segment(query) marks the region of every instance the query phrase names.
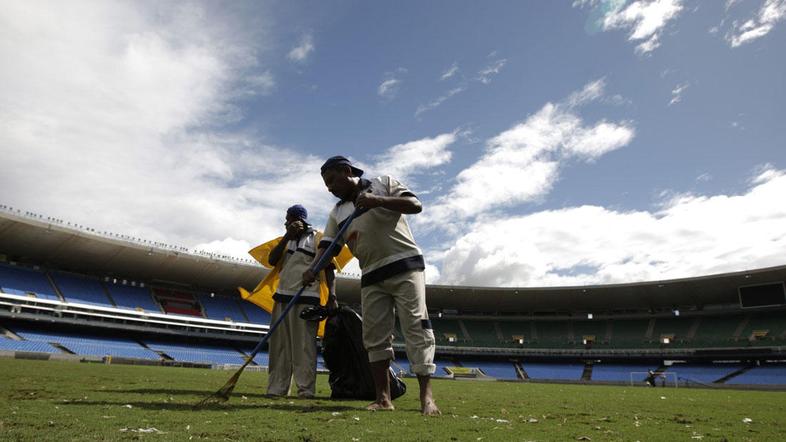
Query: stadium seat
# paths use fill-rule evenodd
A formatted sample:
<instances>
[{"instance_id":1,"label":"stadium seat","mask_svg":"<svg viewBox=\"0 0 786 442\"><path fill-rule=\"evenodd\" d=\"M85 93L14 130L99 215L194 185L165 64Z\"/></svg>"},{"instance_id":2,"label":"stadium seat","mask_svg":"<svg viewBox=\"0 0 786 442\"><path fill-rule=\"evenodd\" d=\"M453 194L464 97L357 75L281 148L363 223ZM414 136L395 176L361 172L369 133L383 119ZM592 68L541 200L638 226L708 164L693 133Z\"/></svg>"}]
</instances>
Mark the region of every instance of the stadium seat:
<instances>
[{"instance_id":1,"label":"stadium seat","mask_svg":"<svg viewBox=\"0 0 786 442\"><path fill-rule=\"evenodd\" d=\"M0 290L6 293L18 295L26 295L33 292L37 298L60 301L60 299L55 290L50 283L47 277L43 272L18 266L0 264Z\"/></svg>"},{"instance_id":2,"label":"stadium seat","mask_svg":"<svg viewBox=\"0 0 786 442\"><path fill-rule=\"evenodd\" d=\"M212 296L207 294L198 294L197 298L202 305L205 313L208 318L218 320L228 320L238 322L248 322L248 320L240 309L235 299L217 295Z\"/></svg>"},{"instance_id":3,"label":"stadium seat","mask_svg":"<svg viewBox=\"0 0 786 442\"><path fill-rule=\"evenodd\" d=\"M107 296L104 288L99 280L67 273L59 272L51 272L50 275L67 302L71 302L109 307L113 307L113 305Z\"/></svg>"},{"instance_id":4,"label":"stadium seat","mask_svg":"<svg viewBox=\"0 0 786 442\"><path fill-rule=\"evenodd\" d=\"M161 308L154 302L149 288L145 288L127 285L106 283L106 286L110 294L119 308L135 310L140 308L147 312L162 313Z\"/></svg>"}]
</instances>

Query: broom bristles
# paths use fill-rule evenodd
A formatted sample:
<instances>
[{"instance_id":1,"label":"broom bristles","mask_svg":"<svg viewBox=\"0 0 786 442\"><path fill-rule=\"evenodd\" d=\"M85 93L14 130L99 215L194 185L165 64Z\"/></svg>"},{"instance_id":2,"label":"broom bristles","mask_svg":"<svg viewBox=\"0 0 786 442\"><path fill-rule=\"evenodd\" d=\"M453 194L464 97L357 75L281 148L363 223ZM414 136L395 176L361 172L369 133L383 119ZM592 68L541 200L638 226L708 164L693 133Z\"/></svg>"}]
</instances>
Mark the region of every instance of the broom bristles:
<instances>
[{"instance_id":1,"label":"broom bristles","mask_svg":"<svg viewBox=\"0 0 786 442\"><path fill-rule=\"evenodd\" d=\"M247 360L233 376L228 380L226 384L217 391L204 399L194 406L194 408L200 408L205 406L219 404L228 401L238 381L240 376L247 365L251 361L252 357L248 357Z\"/></svg>"}]
</instances>

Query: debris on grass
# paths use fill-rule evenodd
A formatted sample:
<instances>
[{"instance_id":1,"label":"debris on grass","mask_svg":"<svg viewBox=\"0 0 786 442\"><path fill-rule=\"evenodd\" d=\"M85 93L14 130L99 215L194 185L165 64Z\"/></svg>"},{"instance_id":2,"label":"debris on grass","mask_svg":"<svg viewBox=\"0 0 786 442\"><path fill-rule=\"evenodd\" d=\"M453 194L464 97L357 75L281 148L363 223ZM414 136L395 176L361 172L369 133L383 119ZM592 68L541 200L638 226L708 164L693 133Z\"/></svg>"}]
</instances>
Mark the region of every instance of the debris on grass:
<instances>
[{"instance_id":1,"label":"debris on grass","mask_svg":"<svg viewBox=\"0 0 786 442\"><path fill-rule=\"evenodd\" d=\"M742 419L742 422L748 424L752 423L754 421L751 419L746 417Z\"/></svg>"},{"instance_id":2,"label":"debris on grass","mask_svg":"<svg viewBox=\"0 0 786 442\"><path fill-rule=\"evenodd\" d=\"M123 406L123 407L131 409L132 408L134 407L130 404L126 404L124 405Z\"/></svg>"},{"instance_id":3,"label":"debris on grass","mask_svg":"<svg viewBox=\"0 0 786 442\"><path fill-rule=\"evenodd\" d=\"M148 428L140 428L136 429L122 428L118 431L121 432L144 433L166 434L166 432L161 431L154 427L150 427Z\"/></svg>"},{"instance_id":4,"label":"debris on grass","mask_svg":"<svg viewBox=\"0 0 786 442\"><path fill-rule=\"evenodd\" d=\"M503 419L496 419L495 422L498 423L509 423L509 420Z\"/></svg>"},{"instance_id":5,"label":"debris on grass","mask_svg":"<svg viewBox=\"0 0 786 442\"><path fill-rule=\"evenodd\" d=\"M579 436L575 439L577 440L584 441L591 441L592 439L588 436Z\"/></svg>"}]
</instances>

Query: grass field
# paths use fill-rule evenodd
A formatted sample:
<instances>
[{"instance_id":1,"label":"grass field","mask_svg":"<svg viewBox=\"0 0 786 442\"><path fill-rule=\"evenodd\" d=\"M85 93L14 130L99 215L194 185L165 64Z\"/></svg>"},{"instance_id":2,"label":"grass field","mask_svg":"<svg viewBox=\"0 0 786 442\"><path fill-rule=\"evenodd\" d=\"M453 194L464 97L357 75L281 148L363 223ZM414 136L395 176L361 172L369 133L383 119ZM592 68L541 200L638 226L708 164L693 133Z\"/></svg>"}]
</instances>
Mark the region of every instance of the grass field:
<instances>
[{"instance_id":1,"label":"grass field","mask_svg":"<svg viewBox=\"0 0 786 442\"><path fill-rule=\"evenodd\" d=\"M362 401L330 401L326 375L318 376L318 394L323 400L268 399L263 396L266 374L245 372L230 402L206 410L192 411L192 405L224 384L233 372L213 370L91 364L68 362L19 360L0 358L0 440L166 440L363 441L412 440L460 441L659 440L756 440L763 441L786 440L786 392L774 392L543 384L527 383L434 380L435 396L444 416L429 418L420 416L416 382L408 378L409 393L395 402L395 412L366 412Z\"/></svg>"}]
</instances>

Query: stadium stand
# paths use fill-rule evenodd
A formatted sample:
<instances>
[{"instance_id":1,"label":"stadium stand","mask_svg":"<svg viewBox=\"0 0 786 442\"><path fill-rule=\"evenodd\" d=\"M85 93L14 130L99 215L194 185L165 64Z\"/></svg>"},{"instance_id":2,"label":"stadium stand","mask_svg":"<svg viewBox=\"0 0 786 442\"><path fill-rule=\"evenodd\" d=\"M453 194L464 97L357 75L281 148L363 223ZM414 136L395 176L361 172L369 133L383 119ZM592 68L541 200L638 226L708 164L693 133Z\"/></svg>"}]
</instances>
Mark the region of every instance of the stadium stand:
<instances>
[{"instance_id":1,"label":"stadium stand","mask_svg":"<svg viewBox=\"0 0 786 442\"><path fill-rule=\"evenodd\" d=\"M751 316L738 339L747 340L752 343L759 343L771 341L783 341L786 336L786 311L777 311L773 312L759 312Z\"/></svg>"},{"instance_id":2,"label":"stadium stand","mask_svg":"<svg viewBox=\"0 0 786 442\"><path fill-rule=\"evenodd\" d=\"M104 288L99 280L67 273L59 272L49 272L54 282L67 302L76 302L84 304L107 306L114 306L108 297Z\"/></svg>"},{"instance_id":3,"label":"stadium stand","mask_svg":"<svg viewBox=\"0 0 786 442\"><path fill-rule=\"evenodd\" d=\"M574 337L573 342L578 345L584 345L583 340L585 336L595 338L591 340L593 346L600 346L606 344L606 330L608 321L597 321L587 320L585 321L573 321L572 325Z\"/></svg>"},{"instance_id":4,"label":"stadium stand","mask_svg":"<svg viewBox=\"0 0 786 442\"><path fill-rule=\"evenodd\" d=\"M115 284L105 284L108 290L117 307L121 308L134 310L141 309L148 312L162 313L161 308L154 302L149 288L145 288L134 286Z\"/></svg>"},{"instance_id":5,"label":"stadium stand","mask_svg":"<svg viewBox=\"0 0 786 442\"><path fill-rule=\"evenodd\" d=\"M729 379L725 384L734 385L786 385L786 364L780 363L775 364L765 364L754 367L747 371Z\"/></svg>"},{"instance_id":6,"label":"stadium stand","mask_svg":"<svg viewBox=\"0 0 786 442\"><path fill-rule=\"evenodd\" d=\"M496 334L494 322L489 320L465 320L462 321L469 336L470 341L472 341L474 345L480 345L493 346L498 344L499 340Z\"/></svg>"},{"instance_id":7,"label":"stadium stand","mask_svg":"<svg viewBox=\"0 0 786 442\"><path fill-rule=\"evenodd\" d=\"M4 264L0 264L0 290L6 293L18 295L29 295L31 292L37 298L53 300L60 300L60 298L44 273L39 271L18 266L13 266Z\"/></svg>"},{"instance_id":8,"label":"stadium stand","mask_svg":"<svg viewBox=\"0 0 786 442\"><path fill-rule=\"evenodd\" d=\"M539 380L580 380L584 369L584 364L574 363L564 363L524 362L522 365L529 378Z\"/></svg>"},{"instance_id":9,"label":"stadium stand","mask_svg":"<svg viewBox=\"0 0 786 442\"><path fill-rule=\"evenodd\" d=\"M16 328L14 331L25 340L42 343L53 343L61 346L74 354L86 356L111 356L142 359L160 359L159 355L143 347L138 343L130 339L114 338L102 336L74 333L48 333L36 330Z\"/></svg>"},{"instance_id":10,"label":"stadium stand","mask_svg":"<svg viewBox=\"0 0 786 442\"><path fill-rule=\"evenodd\" d=\"M165 341L146 341L147 346L151 349L163 353L168 356L177 361L201 363L224 364L242 364L245 360L243 354L235 350L224 347L204 344L188 343L188 344Z\"/></svg>"},{"instance_id":11,"label":"stadium stand","mask_svg":"<svg viewBox=\"0 0 786 442\"><path fill-rule=\"evenodd\" d=\"M744 317L741 315L734 315L730 316L726 316L720 316L716 317L708 316L700 318L700 322L693 340L696 345L717 345L721 346L733 343L734 334Z\"/></svg>"},{"instance_id":12,"label":"stadium stand","mask_svg":"<svg viewBox=\"0 0 786 442\"><path fill-rule=\"evenodd\" d=\"M270 324L271 320L271 315L267 312L261 308L256 305L249 302L240 302L240 306L243 311L250 322L256 324Z\"/></svg>"},{"instance_id":13,"label":"stadium stand","mask_svg":"<svg viewBox=\"0 0 786 442\"><path fill-rule=\"evenodd\" d=\"M10 351L14 352L18 351L27 352L54 353L61 353L61 351L45 342L31 341L20 341L9 339L5 337L0 337L0 351Z\"/></svg>"},{"instance_id":14,"label":"stadium stand","mask_svg":"<svg viewBox=\"0 0 786 442\"><path fill-rule=\"evenodd\" d=\"M467 367L473 367L481 369L485 375L498 379L513 380L518 379L517 374L512 362L492 361L471 360L473 361L462 361L461 365Z\"/></svg>"},{"instance_id":15,"label":"stadium stand","mask_svg":"<svg viewBox=\"0 0 786 442\"><path fill-rule=\"evenodd\" d=\"M153 288L153 293L156 300L161 306L164 312L168 314L175 314L199 317L204 317L201 306L197 300L192 294L179 291L160 288Z\"/></svg>"},{"instance_id":16,"label":"stadium stand","mask_svg":"<svg viewBox=\"0 0 786 442\"><path fill-rule=\"evenodd\" d=\"M560 348L564 348L569 346L572 340L568 333L567 321L535 321L535 325L537 336L535 346L539 347Z\"/></svg>"},{"instance_id":17,"label":"stadium stand","mask_svg":"<svg viewBox=\"0 0 786 442\"><path fill-rule=\"evenodd\" d=\"M249 322L234 299L226 298L222 296L205 294L198 294L197 297L207 317L213 319L225 321Z\"/></svg>"},{"instance_id":18,"label":"stadium stand","mask_svg":"<svg viewBox=\"0 0 786 442\"><path fill-rule=\"evenodd\" d=\"M463 332L458 320L454 319L440 318L431 318L432 325L437 343L465 342L466 338Z\"/></svg>"},{"instance_id":19,"label":"stadium stand","mask_svg":"<svg viewBox=\"0 0 786 442\"><path fill-rule=\"evenodd\" d=\"M619 319L613 321L612 326L613 333L609 342L614 346L619 347L630 346L634 347L643 345L645 341L649 325L649 321L645 319Z\"/></svg>"},{"instance_id":20,"label":"stadium stand","mask_svg":"<svg viewBox=\"0 0 786 442\"><path fill-rule=\"evenodd\" d=\"M744 367L744 365L736 364L678 363L670 366L664 371L675 373L681 385L688 385L692 383L706 384L710 384L719 380L727 376Z\"/></svg>"},{"instance_id":21,"label":"stadium stand","mask_svg":"<svg viewBox=\"0 0 786 442\"><path fill-rule=\"evenodd\" d=\"M532 342L533 338L532 332L533 330L532 322L528 321L516 321L507 320L503 321L496 321L499 327L505 343L510 343L515 342L515 337L521 337L525 343Z\"/></svg>"},{"instance_id":22,"label":"stadium stand","mask_svg":"<svg viewBox=\"0 0 786 442\"><path fill-rule=\"evenodd\" d=\"M659 364L627 364L605 363L593 363L591 379L593 381L624 382L629 382L631 378L631 373L635 372L640 373L645 373L651 370L656 370ZM643 380L646 374L641 374L639 380Z\"/></svg>"}]
</instances>

